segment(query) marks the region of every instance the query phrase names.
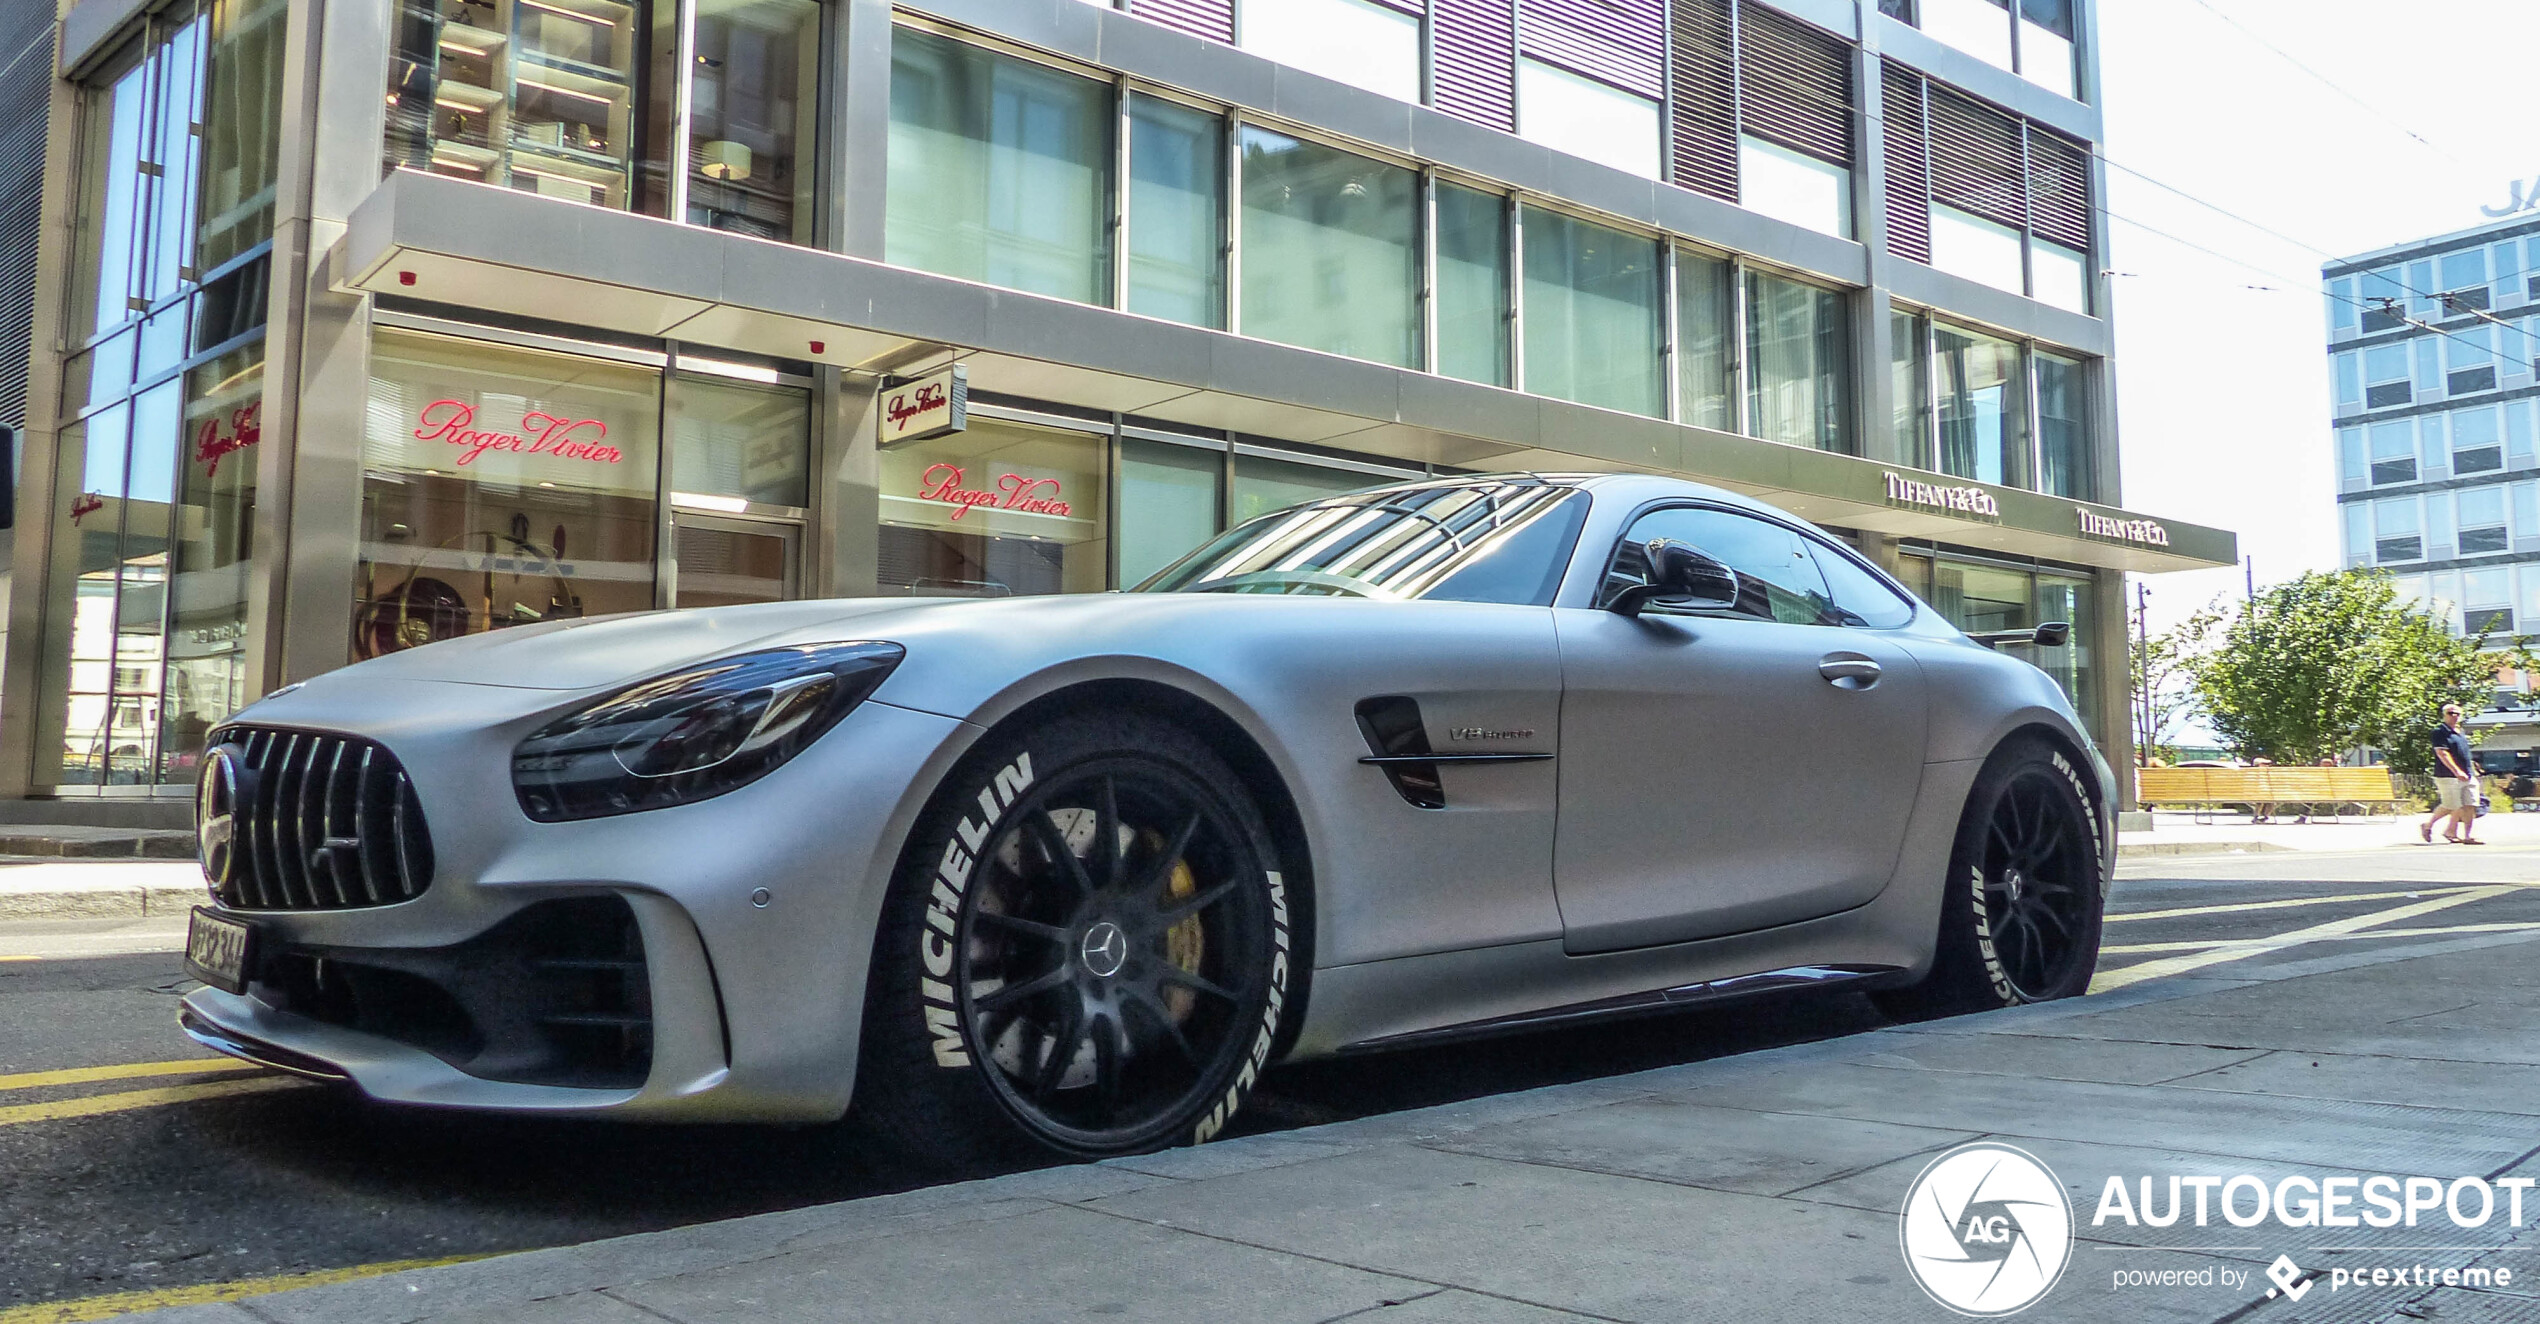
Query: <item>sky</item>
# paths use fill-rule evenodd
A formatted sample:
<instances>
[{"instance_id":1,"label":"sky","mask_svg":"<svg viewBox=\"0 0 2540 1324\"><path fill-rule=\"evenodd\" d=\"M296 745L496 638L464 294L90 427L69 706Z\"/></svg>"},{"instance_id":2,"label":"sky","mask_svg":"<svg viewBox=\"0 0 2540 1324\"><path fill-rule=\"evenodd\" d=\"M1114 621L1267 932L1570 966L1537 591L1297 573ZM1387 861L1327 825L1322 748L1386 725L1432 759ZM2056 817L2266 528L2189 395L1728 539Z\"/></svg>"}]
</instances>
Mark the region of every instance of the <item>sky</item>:
<instances>
[{"instance_id":1,"label":"sky","mask_svg":"<svg viewBox=\"0 0 2540 1324\"><path fill-rule=\"evenodd\" d=\"M2237 532L2260 585L2338 564L2323 261L2487 223L2481 206L2504 206L2512 181L2540 178L2540 132L2534 132L2522 55L2540 48L2540 2L2512 0L2115 0L2098 6L2102 82L2124 507ZM2218 595L2243 591L2237 569L2145 576L2155 632Z\"/></svg>"}]
</instances>

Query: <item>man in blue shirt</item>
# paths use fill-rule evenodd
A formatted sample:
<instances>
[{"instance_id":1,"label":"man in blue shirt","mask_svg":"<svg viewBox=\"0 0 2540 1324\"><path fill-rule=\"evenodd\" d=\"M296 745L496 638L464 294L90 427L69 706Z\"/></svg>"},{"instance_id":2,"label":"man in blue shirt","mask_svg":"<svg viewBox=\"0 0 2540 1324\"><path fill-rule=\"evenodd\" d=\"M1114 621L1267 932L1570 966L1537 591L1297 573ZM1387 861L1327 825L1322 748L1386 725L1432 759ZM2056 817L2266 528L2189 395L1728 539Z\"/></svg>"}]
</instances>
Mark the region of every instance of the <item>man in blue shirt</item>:
<instances>
[{"instance_id":1,"label":"man in blue shirt","mask_svg":"<svg viewBox=\"0 0 2540 1324\"><path fill-rule=\"evenodd\" d=\"M2431 735L2438 792L2438 805L2420 829L2422 839L2431 844L2435 821L2444 821L2444 840L2460 844L2485 844L2472 834L2479 803L2478 785L2466 735L2462 730L2463 710L2456 704L2446 704L2442 710L2442 721Z\"/></svg>"}]
</instances>

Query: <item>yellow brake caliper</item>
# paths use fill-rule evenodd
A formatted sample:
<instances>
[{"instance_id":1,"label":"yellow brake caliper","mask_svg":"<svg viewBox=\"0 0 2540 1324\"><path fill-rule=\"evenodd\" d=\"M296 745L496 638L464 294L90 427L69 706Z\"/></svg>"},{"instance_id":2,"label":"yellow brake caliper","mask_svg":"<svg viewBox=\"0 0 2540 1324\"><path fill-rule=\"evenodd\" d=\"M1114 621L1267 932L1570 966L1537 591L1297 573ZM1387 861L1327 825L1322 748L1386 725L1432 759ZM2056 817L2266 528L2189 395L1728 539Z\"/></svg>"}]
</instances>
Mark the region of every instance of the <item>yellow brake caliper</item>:
<instances>
[{"instance_id":1,"label":"yellow brake caliper","mask_svg":"<svg viewBox=\"0 0 2540 1324\"><path fill-rule=\"evenodd\" d=\"M1165 932L1165 955L1174 965L1188 973L1198 974L1205 952L1205 937L1200 915L1192 914ZM1167 886L1168 905L1187 899L1198 892L1196 876L1186 858L1174 862ZM1186 1020L1195 1003L1195 991L1174 985L1162 991L1165 1005L1176 1024Z\"/></svg>"}]
</instances>

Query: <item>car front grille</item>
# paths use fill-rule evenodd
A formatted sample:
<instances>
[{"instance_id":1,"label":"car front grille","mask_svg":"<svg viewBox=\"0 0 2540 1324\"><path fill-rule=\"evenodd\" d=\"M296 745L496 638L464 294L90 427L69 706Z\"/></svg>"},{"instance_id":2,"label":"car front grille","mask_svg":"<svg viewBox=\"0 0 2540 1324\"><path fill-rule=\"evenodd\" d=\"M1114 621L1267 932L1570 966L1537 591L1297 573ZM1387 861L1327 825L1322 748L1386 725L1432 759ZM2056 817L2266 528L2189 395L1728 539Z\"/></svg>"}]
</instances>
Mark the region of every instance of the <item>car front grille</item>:
<instances>
[{"instance_id":1,"label":"car front grille","mask_svg":"<svg viewBox=\"0 0 2540 1324\"><path fill-rule=\"evenodd\" d=\"M207 840L226 839L225 877L213 877L214 894L228 907L249 910L332 910L384 905L411 900L425 892L434 874L432 850L421 807L405 769L385 747L360 737L240 725L215 733L213 753L231 759L238 778L227 824L197 823Z\"/></svg>"}]
</instances>

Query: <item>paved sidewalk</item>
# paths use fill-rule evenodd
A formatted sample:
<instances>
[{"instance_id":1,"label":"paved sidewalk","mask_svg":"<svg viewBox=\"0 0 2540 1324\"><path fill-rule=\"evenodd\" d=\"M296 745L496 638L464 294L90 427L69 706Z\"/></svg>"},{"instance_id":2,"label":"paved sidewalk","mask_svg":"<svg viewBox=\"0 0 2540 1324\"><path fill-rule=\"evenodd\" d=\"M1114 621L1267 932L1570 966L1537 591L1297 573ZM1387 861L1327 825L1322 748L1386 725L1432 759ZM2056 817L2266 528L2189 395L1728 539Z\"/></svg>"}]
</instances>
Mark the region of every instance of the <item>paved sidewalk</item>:
<instances>
[{"instance_id":1,"label":"paved sidewalk","mask_svg":"<svg viewBox=\"0 0 2540 1324\"><path fill-rule=\"evenodd\" d=\"M2120 855L2130 859L2148 855L2251 853L2276 851L2343 852L2398 848L2427 849L2418 832L2426 816L2420 813L2391 816L2349 816L2335 820L2301 823L2289 816L2256 824L2245 814L2198 814L2158 811L2151 831L2121 834ZM2493 849L2540 848L2540 813L2493 812L2477 820L2476 834ZM2433 850L2476 850L2442 843L2438 837Z\"/></svg>"},{"instance_id":2,"label":"paved sidewalk","mask_svg":"<svg viewBox=\"0 0 2540 1324\"><path fill-rule=\"evenodd\" d=\"M2147 982L2119 993L1117 1161L1055 1169L160 1313L160 1324L391 1324L398 1321L644 1324L735 1321L1364 1320L1387 1324L1566 1320L1949 1320L1905 1272L1896 1210L1932 1156L1977 1137L2004 1139L2042 1158L2071 1190L2079 1239L2062 1282L2023 1318L2060 1321L2496 1321L2540 1319L2540 1240L2497 1217L2482 1227L2340 1228L2091 1225L2109 1177L2347 1175L2540 1176L2540 967L2528 933L2466 935L2409 953L2363 952ZM2283 1253L2311 1273L2384 1264L2511 1269L2507 1290L2309 1285L2305 1302L2267 1301L2266 1266ZM2130 1270L2213 1272L2205 1285L2117 1288L2117 1276Z\"/></svg>"}]
</instances>

